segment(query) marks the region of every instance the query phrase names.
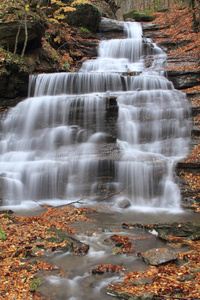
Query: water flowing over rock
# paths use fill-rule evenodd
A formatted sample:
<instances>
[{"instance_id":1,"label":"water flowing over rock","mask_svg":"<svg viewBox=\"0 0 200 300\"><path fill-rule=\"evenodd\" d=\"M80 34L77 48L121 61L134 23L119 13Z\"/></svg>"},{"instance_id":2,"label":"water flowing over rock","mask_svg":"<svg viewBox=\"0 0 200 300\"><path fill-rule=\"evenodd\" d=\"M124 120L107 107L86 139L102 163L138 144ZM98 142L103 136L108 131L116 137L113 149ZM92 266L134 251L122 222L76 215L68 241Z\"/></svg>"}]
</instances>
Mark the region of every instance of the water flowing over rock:
<instances>
[{"instance_id":1,"label":"water flowing over rock","mask_svg":"<svg viewBox=\"0 0 200 300\"><path fill-rule=\"evenodd\" d=\"M180 209L180 194L174 178L174 166L176 162L187 154L190 131L190 108L185 94L175 90L173 85L165 76L166 54L149 39L142 38L142 30L139 23L125 22L120 22L120 27L123 23L125 39L113 39L100 42L98 58L84 62L78 73L63 73L34 75L30 77L29 90L29 98L19 104L8 112L7 116L1 125L2 130L0 145L0 166L4 205L17 205L28 201L42 203L49 201L59 200L64 202L79 198L87 198L88 202L92 200L112 199L114 208L120 197L129 199L132 207L147 207Z\"/></svg>"}]
</instances>

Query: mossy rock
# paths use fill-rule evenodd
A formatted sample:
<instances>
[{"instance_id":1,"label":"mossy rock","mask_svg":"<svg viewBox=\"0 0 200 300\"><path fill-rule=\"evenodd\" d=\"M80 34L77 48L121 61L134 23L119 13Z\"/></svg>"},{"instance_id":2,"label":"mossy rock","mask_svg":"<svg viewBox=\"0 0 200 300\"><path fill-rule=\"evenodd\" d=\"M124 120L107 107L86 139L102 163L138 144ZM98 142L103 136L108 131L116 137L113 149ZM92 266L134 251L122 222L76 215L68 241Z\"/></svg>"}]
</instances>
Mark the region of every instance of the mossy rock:
<instances>
[{"instance_id":1,"label":"mossy rock","mask_svg":"<svg viewBox=\"0 0 200 300\"><path fill-rule=\"evenodd\" d=\"M76 11L73 11L69 13L67 13L66 17L66 21L69 25L73 26L86 28L92 32L97 32L99 29L99 27L101 19L101 14L97 7L93 6L95 5L87 4L81 4L76 7Z\"/></svg>"},{"instance_id":2,"label":"mossy rock","mask_svg":"<svg viewBox=\"0 0 200 300\"><path fill-rule=\"evenodd\" d=\"M58 247L57 246L57 250L70 251L73 249L72 246L72 240L69 238L68 237L65 232L62 231L55 228L52 228L47 231L47 232L51 232L54 233L51 237L46 239L46 241L58 244L62 243L64 241L66 242L66 246L62 248Z\"/></svg>"},{"instance_id":3,"label":"mossy rock","mask_svg":"<svg viewBox=\"0 0 200 300\"><path fill-rule=\"evenodd\" d=\"M52 233L54 233L51 237L47 238L46 241L58 244L60 244L65 241L66 245L65 247L61 247L57 246L54 250L70 251L74 253L76 255L83 255L87 253L89 249L89 245L83 243L69 236L67 236L67 233L53 227L48 230L47 231L47 232Z\"/></svg>"},{"instance_id":4,"label":"mossy rock","mask_svg":"<svg viewBox=\"0 0 200 300\"><path fill-rule=\"evenodd\" d=\"M135 21L142 22L149 22L153 21L156 17L152 15L148 12L139 12L135 10L133 10L123 15L123 18L125 22L128 19L134 19Z\"/></svg>"}]
</instances>

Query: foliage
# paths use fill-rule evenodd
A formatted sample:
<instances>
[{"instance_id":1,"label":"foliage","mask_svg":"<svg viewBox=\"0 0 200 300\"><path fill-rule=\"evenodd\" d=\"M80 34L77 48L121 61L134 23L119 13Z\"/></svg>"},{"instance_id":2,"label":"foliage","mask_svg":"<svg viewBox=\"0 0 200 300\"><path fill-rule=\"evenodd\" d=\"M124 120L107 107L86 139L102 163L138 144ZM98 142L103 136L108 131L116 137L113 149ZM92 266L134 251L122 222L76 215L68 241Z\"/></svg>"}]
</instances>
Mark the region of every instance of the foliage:
<instances>
[{"instance_id":1,"label":"foliage","mask_svg":"<svg viewBox=\"0 0 200 300\"><path fill-rule=\"evenodd\" d=\"M38 278L34 278L30 283L30 289L32 290L36 290L41 284L41 280Z\"/></svg>"},{"instance_id":2,"label":"foliage","mask_svg":"<svg viewBox=\"0 0 200 300\"><path fill-rule=\"evenodd\" d=\"M6 238L4 234L0 228L0 239L6 240Z\"/></svg>"},{"instance_id":3,"label":"foliage","mask_svg":"<svg viewBox=\"0 0 200 300\"><path fill-rule=\"evenodd\" d=\"M3 9L0 10L0 18L3 22L7 22L16 21L16 20L23 23L24 19L26 13L28 18L30 20L42 20L40 19L45 17L42 11L39 6L39 5L34 6L34 7L30 5L30 1L28 0L0 0L0 5Z\"/></svg>"},{"instance_id":4,"label":"foliage","mask_svg":"<svg viewBox=\"0 0 200 300\"><path fill-rule=\"evenodd\" d=\"M71 6L75 6L83 4L83 5L86 4L91 4L91 1L87 0L76 0L72 2L71 5Z\"/></svg>"},{"instance_id":5,"label":"foliage","mask_svg":"<svg viewBox=\"0 0 200 300\"><path fill-rule=\"evenodd\" d=\"M76 209L68 206L60 209L48 208L44 214L36 217L14 217L7 214L1 214L0 219L2 231L5 233L6 239L1 241L1 249L0 253L1 265L1 280L0 299L25 299L29 300L36 299L44 299L37 292L33 293L31 289L38 288L41 282L37 277L37 272L49 271L50 272L58 268L41 260L43 251L47 253L52 253L58 248L64 248L66 244L64 243L48 242L47 238L51 237L52 233L47 230L53 227L64 231L67 233L75 233L75 230L70 225L78 220L91 222L84 214L91 210L85 209ZM32 256L31 252L39 243L41 250L34 254L35 258L34 264L28 259ZM59 274L62 275L62 271L58 270Z\"/></svg>"},{"instance_id":6,"label":"foliage","mask_svg":"<svg viewBox=\"0 0 200 300\"><path fill-rule=\"evenodd\" d=\"M84 27L79 27L80 30L87 33L90 33L90 30Z\"/></svg>"},{"instance_id":7,"label":"foliage","mask_svg":"<svg viewBox=\"0 0 200 300\"><path fill-rule=\"evenodd\" d=\"M142 272L134 271L124 275L124 282L112 284L109 288L109 292L113 292L113 294L122 295L128 294L131 299L131 295L140 296L145 293L149 293L156 297L163 297L163 296L167 299L197 299L199 296L200 274L199 269L200 271L200 245L199 241L194 242L188 241L183 238L179 238L179 244L171 244L171 246L180 247L184 243L193 248L193 249L183 253L179 251L179 260L180 264L170 263L166 265L154 266L150 266L147 271Z\"/></svg>"},{"instance_id":8,"label":"foliage","mask_svg":"<svg viewBox=\"0 0 200 300\"><path fill-rule=\"evenodd\" d=\"M76 9L70 6L68 6L61 1L59 0L52 0L51 3L51 4L56 6L56 8L53 12L53 18L57 20L61 20L65 19L65 13L74 11Z\"/></svg>"},{"instance_id":9,"label":"foliage","mask_svg":"<svg viewBox=\"0 0 200 300\"><path fill-rule=\"evenodd\" d=\"M8 75L12 72L28 72L25 61L18 55L15 55L11 52L7 50L6 50L2 47L0 47L0 75Z\"/></svg>"}]
</instances>

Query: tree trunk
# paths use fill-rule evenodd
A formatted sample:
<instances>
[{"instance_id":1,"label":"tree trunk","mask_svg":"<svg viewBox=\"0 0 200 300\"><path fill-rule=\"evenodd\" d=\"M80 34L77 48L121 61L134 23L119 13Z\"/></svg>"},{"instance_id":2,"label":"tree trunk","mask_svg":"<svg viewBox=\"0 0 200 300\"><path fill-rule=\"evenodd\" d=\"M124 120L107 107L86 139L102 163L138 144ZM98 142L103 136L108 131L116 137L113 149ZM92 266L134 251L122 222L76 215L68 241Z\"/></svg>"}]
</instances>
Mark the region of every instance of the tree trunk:
<instances>
[{"instance_id":1,"label":"tree trunk","mask_svg":"<svg viewBox=\"0 0 200 300\"><path fill-rule=\"evenodd\" d=\"M12 54L16 55L17 49L18 40L21 28L21 23L19 23L19 25L15 40L15 41L14 53Z\"/></svg>"},{"instance_id":2,"label":"tree trunk","mask_svg":"<svg viewBox=\"0 0 200 300\"><path fill-rule=\"evenodd\" d=\"M28 39L28 35L27 22L27 13L24 9L25 17L24 21L25 27L25 38L23 47L21 55L21 59L22 57L23 59L24 55L26 48Z\"/></svg>"}]
</instances>

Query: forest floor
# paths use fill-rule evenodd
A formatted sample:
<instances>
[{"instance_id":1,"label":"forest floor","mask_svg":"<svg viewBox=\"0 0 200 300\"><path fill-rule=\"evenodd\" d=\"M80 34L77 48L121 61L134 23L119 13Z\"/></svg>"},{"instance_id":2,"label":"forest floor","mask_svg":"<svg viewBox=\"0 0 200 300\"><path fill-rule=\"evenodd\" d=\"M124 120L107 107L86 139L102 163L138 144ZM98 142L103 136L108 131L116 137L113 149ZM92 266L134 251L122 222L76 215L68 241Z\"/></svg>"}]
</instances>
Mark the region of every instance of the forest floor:
<instances>
[{"instance_id":1,"label":"forest floor","mask_svg":"<svg viewBox=\"0 0 200 300\"><path fill-rule=\"evenodd\" d=\"M54 234L55 230L65 231L68 236L73 235L76 231L72 225L78 221L91 223L92 221L86 216L92 210L88 209L78 209L72 206L68 206L61 208L53 208L45 207L45 212L39 216L29 217L12 216L8 211L0 214L1 225L0 234L0 256L1 268L0 295L1 299L24 299L28 300L35 299L48 299L36 291L41 283L39 274L42 272L57 272L60 276L64 276L63 271L47 263L42 259L45 253L51 253L58 249L65 249L67 242L66 240L51 241L50 239ZM133 299L200 299L200 243L199 236L195 236L194 240L171 236L168 241L175 249L184 245L189 246L189 250L182 252L178 252L179 259L178 263L171 262L160 266L149 266L148 271L142 272L134 271L124 274L124 283L110 286L110 290L120 298ZM200 33L194 33L192 27L192 15L188 8L177 8L177 7L161 13L154 13L157 17L154 23L162 25L158 36L154 38L154 42L161 43L167 41L179 45L168 51L168 70L173 70L178 68L183 71L200 70ZM200 210L198 202L200 198L200 174L197 168L188 171L185 169L180 170L180 174L185 181L185 185L189 191L193 198L192 206L197 215ZM200 109L200 83L190 88L182 90L188 95L192 105L196 110ZM200 141L198 136L195 135L196 145L184 162L200 164ZM97 272L120 272L120 266L102 265L97 268ZM84 245L74 246L74 242L71 242L71 250L74 255L85 254L86 250ZM125 253L131 251L130 242L128 239L122 239L120 242ZM194 125L200 128L200 117L197 113L194 117ZM150 298L144 298L145 293ZM179 227L183 226L180 222ZM180 65L175 62L180 62Z\"/></svg>"}]
</instances>

